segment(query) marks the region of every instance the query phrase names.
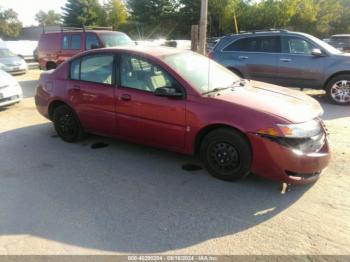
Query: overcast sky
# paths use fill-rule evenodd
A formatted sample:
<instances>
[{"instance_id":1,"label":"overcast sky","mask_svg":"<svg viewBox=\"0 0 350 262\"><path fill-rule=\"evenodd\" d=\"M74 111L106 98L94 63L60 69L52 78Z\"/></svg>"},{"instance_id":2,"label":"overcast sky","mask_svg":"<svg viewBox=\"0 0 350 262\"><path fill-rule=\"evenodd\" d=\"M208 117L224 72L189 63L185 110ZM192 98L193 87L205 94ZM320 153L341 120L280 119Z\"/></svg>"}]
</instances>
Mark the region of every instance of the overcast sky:
<instances>
[{"instance_id":1,"label":"overcast sky","mask_svg":"<svg viewBox=\"0 0 350 262\"><path fill-rule=\"evenodd\" d=\"M24 26L37 25L37 23L35 20L35 14L40 10L47 11L51 9L61 13L61 7L65 5L66 0L0 0L0 7L7 9L10 8L14 9L19 15L19 19L23 24ZM101 3L104 0L100 0Z\"/></svg>"}]
</instances>

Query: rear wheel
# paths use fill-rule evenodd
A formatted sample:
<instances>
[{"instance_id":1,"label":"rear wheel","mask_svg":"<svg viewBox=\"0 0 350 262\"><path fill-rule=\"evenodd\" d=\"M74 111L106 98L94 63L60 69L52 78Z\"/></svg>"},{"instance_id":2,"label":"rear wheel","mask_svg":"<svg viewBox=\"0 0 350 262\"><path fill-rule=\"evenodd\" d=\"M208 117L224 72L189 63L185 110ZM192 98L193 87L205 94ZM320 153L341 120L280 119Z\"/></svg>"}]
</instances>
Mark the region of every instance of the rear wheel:
<instances>
[{"instance_id":1,"label":"rear wheel","mask_svg":"<svg viewBox=\"0 0 350 262\"><path fill-rule=\"evenodd\" d=\"M85 134L75 113L71 108L65 105L61 105L54 110L53 117L54 126L57 133L63 140L70 143L77 142L84 138Z\"/></svg>"},{"instance_id":2,"label":"rear wheel","mask_svg":"<svg viewBox=\"0 0 350 262\"><path fill-rule=\"evenodd\" d=\"M350 75L340 75L331 79L326 88L327 97L329 100L331 102L338 105L350 105Z\"/></svg>"},{"instance_id":3,"label":"rear wheel","mask_svg":"<svg viewBox=\"0 0 350 262\"><path fill-rule=\"evenodd\" d=\"M210 132L204 139L200 148L200 157L206 168L210 174L219 179L227 181L235 181L244 178L249 174L252 160L252 155L249 142L247 140L242 134L232 129L226 128L222 128Z\"/></svg>"},{"instance_id":4,"label":"rear wheel","mask_svg":"<svg viewBox=\"0 0 350 262\"><path fill-rule=\"evenodd\" d=\"M48 62L46 66L46 69L49 70L56 69L57 67L57 65L53 62Z\"/></svg>"}]
</instances>

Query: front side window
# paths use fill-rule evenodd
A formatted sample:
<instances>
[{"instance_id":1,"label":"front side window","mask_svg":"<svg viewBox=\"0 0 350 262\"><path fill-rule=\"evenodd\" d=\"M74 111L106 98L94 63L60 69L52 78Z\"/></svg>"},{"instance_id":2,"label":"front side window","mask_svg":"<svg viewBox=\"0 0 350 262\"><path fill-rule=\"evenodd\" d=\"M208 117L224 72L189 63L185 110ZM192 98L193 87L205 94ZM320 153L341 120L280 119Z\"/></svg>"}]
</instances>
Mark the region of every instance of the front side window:
<instances>
[{"instance_id":1,"label":"front side window","mask_svg":"<svg viewBox=\"0 0 350 262\"><path fill-rule=\"evenodd\" d=\"M71 63L70 74L70 78L72 79L104 84L112 84L113 74L114 55L108 55L102 54L100 55L95 55L83 57L80 63L80 59L76 60Z\"/></svg>"},{"instance_id":2,"label":"front side window","mask_svg":"<svg viewBox=\"0 0 350 262\"><path fill-rule=\"evenodd\" d=\"M312 53L312 51L315 47L307 41L301 38L297 37L284 37L283 40L283 52L285 53L294 54L307 55L311 55Z\"/></svg>"},{"instance_id":3,"label":"front side window","mask_svg":"<svg viewBox=\"0 0 350 262\"><path fill-rule=\"evenodd\" d=\"M80 34L78 35L72 35L71 40L71 49L77 50L81 49L81 36Z\"/></svg>"},{"instance_id":4,"label":"front side window","mask_svg":"<svg viewBox=\"0 0 350 262\"><path fill-rule=\"evenodd\" d=\"M63 35L62 42L62 49L69 49L69 35Z\"/></svg>"},{"instance_id":5,"label":"front side window","mask_svg":"<svg viewBox=\"0 0 350 262\"><path fill-rule=\"evenodd\" d=\"M74 80L80 80L80 59L78 59L71 62L70 71L70 78Z\"/></svg>"},{"instance_id":6,"label":"front side window","mask_svg":"<svg viewBox=\"0 0 350 262\"><path fill-rule=\"evenodd\" d=\"M130 55L122 55L121 64L121 74L120 78L122 87L126 87L149 92L154 92L157 88L170 87L176 87L172 78L162 69L157 65L142 58Z\"/></svg>"},{"instance_id":7,"label":"front side window","mask_svg":"<svg viewBox=\"0 0 350 262\"><path fill-rule=\"evenodd\" d=\"M96 35L90 33L86 35L86 50L95 49L100 47L100 45Z\"/></svg>"}]
</instances>

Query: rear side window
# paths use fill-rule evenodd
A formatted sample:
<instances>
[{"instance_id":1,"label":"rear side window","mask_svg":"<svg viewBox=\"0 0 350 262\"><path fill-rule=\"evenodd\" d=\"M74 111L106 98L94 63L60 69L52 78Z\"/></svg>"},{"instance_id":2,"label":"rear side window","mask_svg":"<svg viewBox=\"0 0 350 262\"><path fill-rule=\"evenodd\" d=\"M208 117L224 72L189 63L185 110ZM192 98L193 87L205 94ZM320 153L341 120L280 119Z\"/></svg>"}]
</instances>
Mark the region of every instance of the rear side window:
<instances>
[{"instance_id":1,"label":"rear side window","mask_svg":"<svg viewBox=\"0 0 350 262\"><path fill-rule=\"evenodd\" d=\"M99 55L89 56L82 58L80 72L80 80L98 83L107 84L112 84L113 69L114 55L108 55L102 54L104 55Z\"/></svg>"},{"instance_id":2,"label":"rear side window","mask_svg":"<svg viewBox=\"0 0 350 262\"><path fill-rule=\"evenodd\" d=\"M69 49L69 35L63 35L62 42L62 49Z\"/></svg>"},{"instance_id":3,"label":"rear side window","mask_svg":"<svg viewBox=\"0 0 350 262\"><path fill-rule=\"evenodd\" d=\"M253 52L274 53L279 53L281 49L280 46L280 37L276 36L267 36L265 37L250 37L237 40L232 43L225 48L224 51L228 51L249 52Z\"/></svg>"},{"instance_id":4,"label":"rear side window","mask_svg":"<svg viewBox=\"0 0 350 262\"><path fill-rule=\"evenodd\" d=\"M71 49L77 50L81 49L81 35L72 35L71 40Z\"/></svg>"},{"instance_id":5,"label":"rear side window","mask_svg":"<svg viewBox=\"0 0 350 262\"><path fill-rule=\"evenodd\" d=\"M86 35L86 47L85 45L86 50L98 48L100 47L100 45L96 35L90 33Z\"/></svg>"},{"instance_id":6,"label":"rear side window","mask_svg":"<svg viewBox=\"0 0 350 262\"><path fill-rule=\"evenodd\" d=\"M240 39L232 43L225 48L224 51L242 51L253 52L257 52L258 50L258 38L243 38L245 39Z\"/></svg>"}]
</instances>

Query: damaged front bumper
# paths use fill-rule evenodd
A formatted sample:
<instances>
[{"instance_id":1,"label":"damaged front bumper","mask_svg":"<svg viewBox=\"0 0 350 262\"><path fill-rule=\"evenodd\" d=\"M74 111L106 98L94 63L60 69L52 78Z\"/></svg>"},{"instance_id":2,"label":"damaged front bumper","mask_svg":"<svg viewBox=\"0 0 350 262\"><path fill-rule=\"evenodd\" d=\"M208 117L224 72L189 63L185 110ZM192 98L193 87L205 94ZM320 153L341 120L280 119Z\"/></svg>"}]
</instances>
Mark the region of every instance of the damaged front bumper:
<instances>
[{"instance_id":1,"label":"damaged front bumper","mask_svg":"<svg viewBox=\"0 0 350 262\"><path fill-rule=\"evenodd\" d=\"M324 169L328 166L330 159L330 151L326 132L322 132L314 137L301 139L274 137L257 134L249 134L248 136L252 146L253 157L252 172L264 177L278 181L293 184L302 184L311 183L317 180Z\"/></svg>"}]
</instances>

